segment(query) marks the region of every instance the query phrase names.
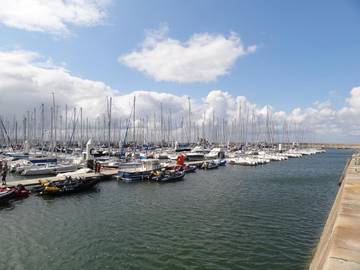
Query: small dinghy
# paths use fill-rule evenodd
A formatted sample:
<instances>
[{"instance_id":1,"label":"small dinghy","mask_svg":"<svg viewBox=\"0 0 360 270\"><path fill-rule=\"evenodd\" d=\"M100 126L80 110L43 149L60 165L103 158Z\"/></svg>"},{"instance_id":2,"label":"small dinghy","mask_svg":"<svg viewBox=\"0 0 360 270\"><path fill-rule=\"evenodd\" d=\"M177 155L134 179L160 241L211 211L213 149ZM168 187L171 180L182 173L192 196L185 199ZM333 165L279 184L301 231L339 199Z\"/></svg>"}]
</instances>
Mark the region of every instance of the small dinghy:
<instances>
[{"instance_id":1,"label":"small dinghy","mask_svg":"<svg viewBox=\"0 0 360 270\"><path fill-rule=\"evenodd\" d=\"M15 197L19 199L28 197L30 193L31 192L22 185L20 183L19 185L11 187L8 187L11 189L15 191Z\"/></svg>"},{"instance_id":2,"label":"small dinghy","mask_svg":"<svg viewBox=\"0 0 360 270\"><path fill-rule=\"evenodd\" d=\"M166 171L162 176L157 179L157 182L161 183L170 182L174 182L183 180L184 176L185 176L185 172L183 171Z\"/></svg>"},{"instance_id":3,"label":"small dinghy","mask_svg":"<svg viewBox=\"0 0 360 270\"><path fill-rule=\"evenodd\" d=\"M184 172L187 173L192 173L196 172L197 168L197 166L195 165L187 165L185 166L184 167Z\"/></svg>"},{"instance_id":4,"label":"small dinghy","mask_svg":"<svg viewBox=\"0 0 360 270\"><path fill-rule=\"evenodd\" d=\"M12 199L16 197L16 193L14 189L10 188L1 188L0 193L0 203L5 203L9 201L11 199Z\"/></svg>"},{"instance_id":5,"label":"small dinghy","mask_svg":"<svg viewBox=\"0 0 360 270\"><path fill-rule=\"evenodd\" d=\"M217 169L219 166L220 165L214 162L204 162L201 168L206 170Z\"/></svg>"},{"instance_id":6,"label":"small dinghy","mask_svg":"<svg viewBox=\"0 0 360 270\"><path fill-rule=\"evenodd\" d=\"M221 160L217 159L219 160L214 160L214 162L220 166L225 166L226 164L226 160L224 159L219 159Z\"/></svg>"}]
</instances>

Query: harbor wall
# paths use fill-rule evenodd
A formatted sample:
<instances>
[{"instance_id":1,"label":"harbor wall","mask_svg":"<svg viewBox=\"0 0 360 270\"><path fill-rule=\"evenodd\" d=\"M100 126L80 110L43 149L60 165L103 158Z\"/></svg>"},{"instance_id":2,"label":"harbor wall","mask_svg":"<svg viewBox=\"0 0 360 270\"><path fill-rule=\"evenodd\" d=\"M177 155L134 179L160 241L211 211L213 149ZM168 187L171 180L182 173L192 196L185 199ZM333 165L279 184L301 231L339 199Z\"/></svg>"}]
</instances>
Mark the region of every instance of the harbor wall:
<instances>
[{"instance_id":1,"label":"harbor wall","mask_svg":"<svg viewBox=\"0 0 360 270\"><path fill-rule=\"evenodd\" d=\"M340 186L331 210L328 217L318 244L311 262L310 261L309 270L325 270L360 269L360 155L355 155L348 162L339 181Z\"/></svg>"}]
</instances>

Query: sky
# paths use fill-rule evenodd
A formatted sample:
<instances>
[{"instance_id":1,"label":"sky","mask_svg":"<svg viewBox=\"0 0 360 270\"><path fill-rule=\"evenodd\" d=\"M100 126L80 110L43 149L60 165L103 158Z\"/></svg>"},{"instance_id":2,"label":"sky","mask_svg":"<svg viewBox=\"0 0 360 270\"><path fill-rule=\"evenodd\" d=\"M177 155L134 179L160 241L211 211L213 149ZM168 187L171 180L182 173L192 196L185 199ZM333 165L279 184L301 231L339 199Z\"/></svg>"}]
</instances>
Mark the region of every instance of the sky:
<instances>
[{"instance_id":1,"label":"sky","mask_svg":"<svg viewBox=\"0 0 360 270\"><path fill-rule=\"evenodd\" d=\"M239 102L246 102L260 114L264 112L264 107L270 105L278 121L288 120L306 125L317 133L318 141L335 142L358 142L360 133L360 77L358 64L360 59L360 3L356 1L300 1L182 0L153 0L149 1L131 0L2 0L0 10L0 114L21 113L43 102L50 102L50 92L55 92L59 103L81 107L97 115L104 111L105 96L114 96L116 114L130 114L132 96L136 95L143 114L151 112L162 102L179 110L186 110L187 96L193 101L194 114L210 116L213 111L223 117L234 118Z\"/></svg>"}]
</instances>

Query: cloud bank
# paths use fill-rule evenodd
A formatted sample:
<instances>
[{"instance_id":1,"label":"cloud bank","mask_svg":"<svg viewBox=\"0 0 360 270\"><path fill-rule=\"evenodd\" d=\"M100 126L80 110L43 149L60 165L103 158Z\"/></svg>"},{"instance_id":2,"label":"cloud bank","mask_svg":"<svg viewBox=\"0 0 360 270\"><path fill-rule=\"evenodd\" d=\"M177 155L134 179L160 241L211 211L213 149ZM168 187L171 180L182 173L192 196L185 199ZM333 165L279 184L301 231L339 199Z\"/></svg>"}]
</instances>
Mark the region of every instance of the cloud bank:
<instances>
[{"instance_id":1,"label":"cloud bank","mask_svg":"<svg viewBox=\"0 0 360 270\"><path fill-rule=\"evenodd\" d=\"M0 17L0 22L6 26L28 31L43 32L48 32L54 34L69 34L69 25L78 26L91 26L101 23L106 16L105 8L110 1L104 0L47 0L1 0Z\"/></svg>"},{"instance_id":2,"label":"cloud bank","mask_svg":"<svg viewBox=\"0 0 360 270\"><path fill-rule=\"evenodd\" d=\"M185 129L188 124L188 97L154 91L140 91L124 94L100 81L91 80L72 75L70 71L61 66L52 63L51 59L47 59L34 52L28 51L0 51L0 114L7 119L11 119L16 114L20 120L25 112L39 107L42 102L48 107L51 103L51 93L55 92L56 101L62 112L66 103L70 109L83 107L85 116L90 118L103 117L106 111L106 96L112 96L114 105L113 118L128 119L131 112L133 97L136 96L137 112L137 120L159 118L162 107L165 122L169 121L170 114L174 123L170 123L174 129ZM318 141L356 141L360 133L360 87L354 87L350 92L344 106L338 110L334 109L330 102L317 102L310 107L304 108L295 108L289 112L279 111L269 105L260 105L250 102L245 96L234 96L221 89L209 91L208 95L200 99L191 99L191 118L192 126L197 128L199 136L204 125L208 134L212 133L211 128L215 124L219 129L226 124L228 131L240 132L241 128L247 125L248 129L259 129L264 126L266 118L270 118L272 124L279 134L286 128L289 133L296 129L303 132L311 131ZM251 124L254 119L257 121L255 126Z\"/></svg>"},{"instance_id":3,"label":"cloud bank","mask_svg":"<svg viewBox=\"0 0 360 270\"><path fill-rule=\"evenodd\" d=\"M164 26L157 30L151 30L147 31L145 40L140 45L139 49L119 57L119 61L124 64L148 75L158 81L169 81L181 83L206 82L214 81L219 77L228 74L237 59L256 51L256 45L247 47L241 42L240 38L236 33L232 33L227 37L220 34L202 33L195 34L184 42L168 37L168 28Z\"/></svg>"}]
</instances>

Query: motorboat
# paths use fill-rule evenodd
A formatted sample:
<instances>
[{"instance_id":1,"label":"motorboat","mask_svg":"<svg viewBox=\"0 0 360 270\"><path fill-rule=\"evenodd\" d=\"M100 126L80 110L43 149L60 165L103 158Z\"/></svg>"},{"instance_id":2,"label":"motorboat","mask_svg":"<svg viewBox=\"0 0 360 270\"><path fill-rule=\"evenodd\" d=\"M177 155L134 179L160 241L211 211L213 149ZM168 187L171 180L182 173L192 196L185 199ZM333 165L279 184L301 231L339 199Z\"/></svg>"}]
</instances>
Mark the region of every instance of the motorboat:
<instances>
[{"instance_id":1,"label":"motorboat","mask_svg":"<svg viewBox=\"0 0 360 270\"><path fill-rule=\"evenodd\" d=\"M43 166L35 166L25 170L21 173L21 175L26 176L46 175L52 175L60 173L72 172L77 170L78 168L79 170L79 165L73 164L56 164L58 165L52 164L47 164Z\"/></svg>"},{"instance_id":2,"label":"motorboat","mask_svg":"<svg viewBox=\"0 0 360 270\"><path fill-rule=\"evenodd\" d=\"M99 179L95 178L87 180L86 180L82 178L73 178L69 177L65 181L49 182L42 182L42 188L40 191L40 195L43 195L58 196L76 193L85 191L89 190L98 184L99 180Z\"/></svg>"},{"instance_id":3,"label":"motorboat","mask_svg":"<svg viewBox=\"0 0 360 270\"><path fill-rule=\"evenodd\" d=\"M16 191L14 189L10 188L2 188L0 191L0 203L4 203L7 202L12 199L16 197Z\"/></svg>"},{"instance_id":4,"label":"motorboat","mask_svg":"<svg viewBox=\"0 0 360 270\"><path fill-rule=\"evenodd\" d=\"M226 160L224 159L217 159L213 161L220 166L225 166L226 164Z\"/></svg>"},{"instance_id":5,"label":"motorboat","mask_svg":"<svg viewBox=\"0 0 360 270\"><path fill-rule=\"evenodd\" d=\"M183 180L184 176L185 176L185 172L183 171L165 171L165 173L159 177L158 176L157 182L161 183L170 182L175 182Z\"/></svg>"},{"instance_id":6,"label":"motorboat","mask_svg":"<svg viewBox=\"0 0 360 270\"><path fill-rule=\"evenodd\" d=\"M215 162L211 161L209 161L211 162L207 161L203 163L201 167L202 169L206 170L217 169L219 166L220 165Z\"/></svg>"},{"instance_id":7,"label":"motorboat","mask_svg":"<svg viewBox=\"0 0 360 270\"><path fill-rule=\"evenodd\" d=\"M187 173L192 173L196 172L197 168L197 166L195 165L185 165L183 168L184 172Z\"/></svg>"}]
</instances>

